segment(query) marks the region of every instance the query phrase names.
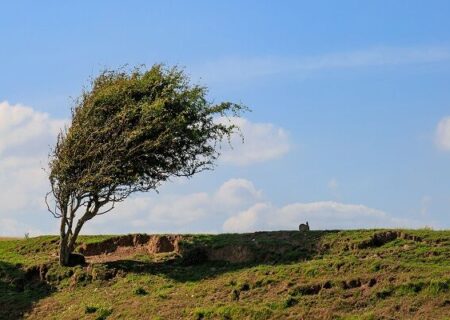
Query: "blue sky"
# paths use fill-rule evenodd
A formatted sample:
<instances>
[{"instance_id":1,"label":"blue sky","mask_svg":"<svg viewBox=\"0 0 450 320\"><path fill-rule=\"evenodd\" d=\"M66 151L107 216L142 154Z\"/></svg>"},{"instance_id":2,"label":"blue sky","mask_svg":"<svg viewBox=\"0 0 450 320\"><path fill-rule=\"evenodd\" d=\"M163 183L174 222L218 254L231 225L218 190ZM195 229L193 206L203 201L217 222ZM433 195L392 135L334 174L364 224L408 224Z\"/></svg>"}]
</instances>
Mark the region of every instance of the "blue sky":
<instances>
[{"instance_id":1,"label":"blue sky","mask_svg":"<svg viewBox=\"0 0 450 320\"><path fill-rule=\"evenodd\" d=\"M152 232L215 232L293 229L304 220L309 220L312 228L411 227L450 228L450 218L450 2L446 1L230 1L128 1L80 1L73 3L20 1L1 4L0 37L2 44L0 56L0 186L5 191L0 198L0 234L46 233L57 232L57 223L42 207L42 198L49 186L40 169L57 130L69 117L72 100L100 69L161 62L183 66L192 79L210 87L210 99L242 102L253 110L240 122L247 137L245 144L226 151L216 171L202 174L188 181L175 181L162 187L159 194L136 195L112 213L86 225L86 232L94 233L147 231Z\"/></svg>"}]
</instances>

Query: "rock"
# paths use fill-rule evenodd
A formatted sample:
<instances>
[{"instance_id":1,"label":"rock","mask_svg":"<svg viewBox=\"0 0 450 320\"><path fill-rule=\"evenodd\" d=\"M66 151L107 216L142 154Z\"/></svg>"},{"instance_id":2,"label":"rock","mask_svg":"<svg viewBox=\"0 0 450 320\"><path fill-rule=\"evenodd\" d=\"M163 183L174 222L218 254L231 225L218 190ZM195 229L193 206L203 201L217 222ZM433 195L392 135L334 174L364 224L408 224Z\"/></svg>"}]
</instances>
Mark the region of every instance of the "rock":
<instances>
[{"instance_id":1,"label":"rock","mask_svg":"<svg viewBox=\"0 0 450 320\"><path fill-rule=\"evenodd\" d=\"M309 224L307 221L306 224L300 224L299 227L299 231L302 232L306 232L310 230L309 225Z\"/></svg>"}]
</instances>

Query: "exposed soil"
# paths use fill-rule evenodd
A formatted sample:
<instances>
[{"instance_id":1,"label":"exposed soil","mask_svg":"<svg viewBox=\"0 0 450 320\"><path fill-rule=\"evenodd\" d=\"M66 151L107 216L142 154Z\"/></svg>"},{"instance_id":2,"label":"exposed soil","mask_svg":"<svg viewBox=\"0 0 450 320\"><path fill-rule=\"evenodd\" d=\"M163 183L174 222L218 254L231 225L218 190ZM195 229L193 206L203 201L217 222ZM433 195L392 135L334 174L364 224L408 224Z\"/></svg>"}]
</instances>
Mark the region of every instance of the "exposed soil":
<instances>
[{"instance_id":1,"label":"exposed soil","mask_svg":"<svg viewBox=\"0 0 450 320\"><path fill-rule=\"evenodd\" d=\"M112 262L129 258L139 254L147 254L152 255L162 253L182 253L181 244L183 237L179 235L155 235L137 234L135 235L128 235L111 238L104 241L93 243L83 243L78 248L78 252L84 255L88 263ZM242 263L254 260L254 253L248 246L242 245L236 246L226 246L218 248L205 248L205 260L214 261L224 261L232 263Z\"/></svg>"},{"instance_id":2,"label":"exposed soil","mask_svg":"<svg viewBox=\"0 0 450 320\"><path fill-rule=\"evenodd\" d=\"M397 231L393 230L394 231L388 231L375 233L369 240L363 241L357 245L359 249L375 247L379 247L389 242L396 240L397 238L402 239L415 241L420 242L423 240L420 237L408 234L401 231Z\"/></svg>"},{"instance_id":3,"label":"exposed soil","mask_svg":"<svg viewBox=\"0 0 450 320\"><path fill-rule=\"evenodd\" d=\"M134 235L128 235L111 238L97 243L83 243L78 248L78 252L84 255L88 263L108 262L121 260L129 258L139 254L153 254L173 252L177 253L181 250L179 244L182 237L178 235L158 235L136 234Z\"/></svg>"}]
</instances>

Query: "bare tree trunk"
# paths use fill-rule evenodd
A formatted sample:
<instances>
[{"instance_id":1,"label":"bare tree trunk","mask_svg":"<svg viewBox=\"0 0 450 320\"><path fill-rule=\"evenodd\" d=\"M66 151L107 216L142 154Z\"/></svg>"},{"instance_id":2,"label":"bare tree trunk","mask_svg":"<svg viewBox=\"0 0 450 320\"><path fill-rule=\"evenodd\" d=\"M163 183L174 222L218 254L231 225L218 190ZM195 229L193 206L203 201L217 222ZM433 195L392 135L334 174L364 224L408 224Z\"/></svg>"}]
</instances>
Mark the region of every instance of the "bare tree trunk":
<instances>
[{"instance_id":1,"label":"bare tree trunk","mask_svg":"<svg viewBox=\"0 0 450 320\"><path fill-rule=\"evenodd\" d=\"M68 249L68 240L69 230L66 230L66 225L67 219L65 214L61 217L60 235L59 262L61 266L66 266L70 263L69 262L70 253Z\"/></svg>"},{"instance_id":2,"label":"bare tree trunk","mask_svg":"<svg viewBox=\"0 0 450 320\"><path fill-rule=\"evenodd\" d=\"M67 266L69 265L70 251L68 250L67 241L64 242L66 243L61 243L59 254L59 262L61 266Z\"/></svg>"},{"instance_id":3,"label":"bare tree trunk","mask_svg":"<svg viewBox=\"0 0 450 320\"><path fill-rule=\"evenodd\" d=\"M76 241L78 237L79 233L85 222L93 218L98 212L100 208L104 203L98 201L94 201L89 204L86 209L83 215L78 221L76 227L72 232L72 228L75 217L75 212L80 206L73 207L72 205L68 210L70 212L69 216L67 211L63 212L61 219L60 234L60 242L59 259L60 265L64 266L68 266L70 263L70 257L75 249Z\"/></svg>"},{"instance_id":4,"label":"bare tree trunk","mask_svg":"<svg viewBox=\"0 0 450 320\"><path fill-rule=\"evenodd\" d=\"M85 222L82 217L77 223L77 225L74 231L68 244L68 248L70 252L73 252L75 248L76 241L80 231Z\"/></svg>"}]
</instances>

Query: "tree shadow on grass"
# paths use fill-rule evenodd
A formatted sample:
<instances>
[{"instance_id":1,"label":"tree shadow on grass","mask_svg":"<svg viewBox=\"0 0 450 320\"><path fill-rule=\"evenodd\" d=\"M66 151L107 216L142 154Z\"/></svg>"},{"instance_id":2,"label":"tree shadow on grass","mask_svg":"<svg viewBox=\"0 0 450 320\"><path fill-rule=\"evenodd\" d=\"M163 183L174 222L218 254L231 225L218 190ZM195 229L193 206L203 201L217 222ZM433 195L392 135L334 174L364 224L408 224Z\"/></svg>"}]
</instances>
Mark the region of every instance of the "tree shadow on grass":
<instances>
[{"instance_id":1,"label":"tree shadow on grass","mask_svg":"<svg viewBox=\"0 0 450 320\"><path fill-rule=\"evenodd\" d=\"M224 273L236 271L261 265L271 266L291 264L310 260L321 254L324 249L321 245L322 239L338 230L327 231L294 232L290 231L270 232L260 232L249 234L228 234L196 236L191 243L185 244L187 256L175 256L159 262L145 261L127 259L101 263L109 270L121 271L125 273L160 274L179 282L189 282L212 278ZM249 255L249 259L240 261L226 262L227 254L231 255L239 251L244 251ZM217 252L223 256L225 260L212 261L207 258L214 250L217 259Z\"/></svg>"},{"instance_id":2,"label":"tree shadow on grass","mask_svg":"<svg viewBox=\"0 0 450 320\"><path fill-rule=\"evenodd\" d=\"M26 272L22 270L20 265L14 265L0 260L0 319L4 320L13 319L22 319L26 313L32 309L34 303L43 298L51 294L52 288L47 283L36 278L36 274L33 272Z\"/></svg>"}]
</instances>

